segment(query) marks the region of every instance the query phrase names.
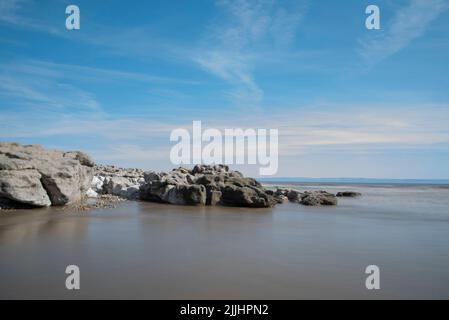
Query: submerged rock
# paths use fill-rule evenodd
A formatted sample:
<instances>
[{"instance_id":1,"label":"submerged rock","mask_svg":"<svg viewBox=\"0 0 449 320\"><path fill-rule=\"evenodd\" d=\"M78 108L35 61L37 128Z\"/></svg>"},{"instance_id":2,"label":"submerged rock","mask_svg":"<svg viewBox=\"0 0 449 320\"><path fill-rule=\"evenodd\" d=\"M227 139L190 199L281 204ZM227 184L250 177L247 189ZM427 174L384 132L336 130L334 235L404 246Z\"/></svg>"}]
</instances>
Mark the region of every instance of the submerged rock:
<instances>
[{"instance_id":1,"label":"submerged rock","mask_svg":"<svg viewBox=\"0 0 449 320\"><path fill-rule=\"evenodd\" d=\"M337 205L338 202L336 196L333 194L329 193L325 191L305 191L301 196L299 203L308 206L332 206Z\"/></svg>"},{"instance_id":2,"label":"submerged rock","mask_svg":"<svg viewBox=\"0 0 449 320\"><path fill-rule=\"evenodd\" d=\"M64 205L79 200L85 193L89 189L93 174L93 162L88 155L78 151L70 152L65 152L54 150L46 150L38 145L21 145L16 143L0 142L0 197L8 199L19 204L24 204L39 207L54 205Z\"/></svg>"},{"instance_id":3,"label":"submerged rock","mask_svg":"<svg viewBox=\"0 0 449 320\"><path fill-rule=\"evenodd\" d=\"M357 192L351 191L342 191L344 192L339 192L335 195L338 197L358 197L362 195L362 194Z\"/></svg>"},{"instance_id":4,"label":"submerged rock","mask_svg":"<svg viewBox=\"0 0 449 320\"><path fill-rule=\"evenodd\" d=\"M284 189L276 187L276 191L271 191L270 189L270 194L273 194L278 203L282 203L287 201L294 202L298 202L301 194L298 190L284 188Z\"/></svg>"}]
</instances>

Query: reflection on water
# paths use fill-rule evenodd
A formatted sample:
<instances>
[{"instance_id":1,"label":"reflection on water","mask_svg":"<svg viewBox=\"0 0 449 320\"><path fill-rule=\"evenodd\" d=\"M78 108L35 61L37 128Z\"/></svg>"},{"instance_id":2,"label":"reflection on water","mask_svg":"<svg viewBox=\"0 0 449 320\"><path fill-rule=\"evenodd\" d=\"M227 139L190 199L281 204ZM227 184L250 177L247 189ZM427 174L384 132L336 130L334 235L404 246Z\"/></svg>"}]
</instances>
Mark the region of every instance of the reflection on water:
<instances>
[{"instance_id":1,"label":"reflection on water","mask_svg":"<svg viewBox=\"0 0 449 320\"><path fill-rule=\"evenodd\" d=\"M69 212L52 208L29 211L1 212L0 219L0 298L119 298L232 299L369 298L449 298L449 189L428 187L353 186L348 189L362 192L364 196L358 199L340 199L339 207L325 208L311 208L289 203L270 209L257 209L206 207L183 207L148 203L128 202L114 209L96 210L89 212ZM371 264L379 265L381 272L381 291L374 292L365 290L365 267ZM65 290L65 267L70 264L79 265L81 272L81 290L74 292ZM324 189L335 192L349 188L340 186L304 186L300 189Z\"/></svg>"}]
</instances>

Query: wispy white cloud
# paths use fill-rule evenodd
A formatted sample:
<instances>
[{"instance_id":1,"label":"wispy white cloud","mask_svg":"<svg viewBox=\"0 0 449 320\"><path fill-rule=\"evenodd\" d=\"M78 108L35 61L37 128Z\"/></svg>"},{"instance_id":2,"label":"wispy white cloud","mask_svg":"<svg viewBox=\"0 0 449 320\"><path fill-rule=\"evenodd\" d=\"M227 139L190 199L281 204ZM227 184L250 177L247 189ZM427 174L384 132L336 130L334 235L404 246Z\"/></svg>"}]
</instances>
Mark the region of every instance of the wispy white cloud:
<instances>
[{"instance_id":1,"label":"wispy white cloud","mask_svg":"<svg viewBox=\"0 0 449 320\"><path fill-rule=\"evenodd\" d=\"M0 21L8 23L17 24L21 24L23 21L22 17L18 14L18 12L23 4L27 1L25 0L0 0Z\"/></svg>"},{"instance_id":2,"label":"wispy white cloud","mask_svg":"<svg viewBox=\"0 0 449 320\"><path fill-rule=\"evenodd\" d=\"M359 53L364 60L368 65L372 65L391 56L405 48L409 45L416 39L424 35L431 23L449 8L449 3L445 0L409 0L408 6L400 7L390 22L384 27L382 31L370 32L369 36L360 40L360 44Z\"/></svg>"},{"instance_id":3,"label":"wispy white cloud","mask_svg":"<svg viewBox=\"0 0 449 320\"><path fill-rule=\"evenodd\" d=\"M0 136L3 138L56 137L65 135L81 136L92 136L117 142L130 140L149 139L154 139L162 137L169 137L170 131L177 126L174 124L169 124L148 119L126 118L114 118L106 114L93 114L90 116L79 116L64 114L54 114L48 113L40 117L41 121L36 122L34 115L28 116L22 113L17 115L9 113L1 113L3 126L0 130Z\"/></svg>"},{"instance_id":4,"label":"wispy white cloud","mask_svg":"<svg viewBox=\"0 0 449 320\"><path fill-rule=\"evenodd\" d=\"M96 100L94 94L67 83L44 80L13 78L0 75L0 97L12 98L2 103L2 108L7 108L18 107L18 109L29 108L42 111L79 112L100 111L100 104Z\"/></svg>"},{"instance_id":5,"label":"wispy white cloud","mask_svg":"<svg viewBox=\"0 0 449 320\"><path fill-rule=\"evenodd\" d=\"M224 80L234 86L234 90L228 95L233 99L246 106L257 105L263 100L264 93L254 78L253 72L256 67L256 61L260 62L260 56L269 51L271 56L277 50L289 45L293 39L295 31L303 15L303 8L296 2L293 8L285 8L270 0L249 1L245 0L222 0L217 2L218 7L224 10L227 18L225 23L218 24L207 30L207 34L200 49L196 52L193 58L202 68Z\"/></svg>"},{"instance_id":6,"label":"wispy white cloud","mask_svg":"<svg viewBox=\"0 0 449 320\"><path fill-rule=\"evenodd\" d=\"M92 89L92 84L101 83L110 86L122 87L127 84L151 88L157 85L173 85L194 86L199 85L198 81L183 78L169 77L112 69L106 69L36 60L16 60L9 63L1 64L0 79L0 98L3 98L1 109L15 109L17 113L21 110L38 110L42 112L57 112L65 114L86 113L103 113L101 98L97 96L97 92ZM150 89L142 89L141 96L151 98ZM173 95L173 91L169 94Z\"/></svg>"},{"instance_id":7,"label":"wispy white cloud","mask_svg":"<svg viewBox=\"0 0 449 320\"><path fill-rule=\"evenodd\" d=\"M11 74L21 74L49 78L56 78L69 77L75 79L89 81L99 81L124 80L141 82L146 83L171 83L191 85L196 85L201 83L199 81L183 78L168 77L137 72L124 71L115 69L106 69L87 66L60 63L38 60L21 60L12 63L0 65L4 72L8 72Z\"/></svg>"},{"instance_id":8,"label":"wispy white cloud","mask_svg":"<svg viewBox=\"0 0 449 320\"><path fill-rule=\"evenodd\" d=\"M68 81L67 75L61 75L61 77L48 77L29 74L25 74L18 72L10 72L5 68L0 75L0 95L4 100L1 107L4 109L11 109L15 108L17 111L26 109L35 110L42 112L99 112L101 109L100 104L96 99L93 93L79 87L75 86Z\"/></svg>"},{"instance_id":9,"label":"wispy white cloud","mask_svg":"<svg viewBox=\"0 0 449 320\"><path fill-rule=\"evenodd\" d=\"M24 10L30 8L38 2L34 2L31 0L0 0L0 23L5 23L16 27L29 29L47 33L58 36L63 37L67 37L68 35L65 30L54 26L45 22L34 19L28 15L24 15Z\"/></svg>"},{"instance_id":10,"label":"wispy white cloud","mask_svg":"<svg viewBox=\"0 0 449 320\"><path fill-rule=\"evenodd\" d=\"M362 152L377 152L381 151L388 152L393 147L397 149L406 148L413 148L418 149L449 142L449 130L447 126L449 122L449 110L447 105L429 105L414 107L375 105L368 106L361 105L349 107L328 108L324 111L307 110L297 114L290 114L288 118L283 117L282 125L279 129L280 135L280 154L286 155L298 155L306 153L322 153L330 150L347 154ZM272 120L277 123L279 119L275 115Z\"/></svg>"}]
</instances>

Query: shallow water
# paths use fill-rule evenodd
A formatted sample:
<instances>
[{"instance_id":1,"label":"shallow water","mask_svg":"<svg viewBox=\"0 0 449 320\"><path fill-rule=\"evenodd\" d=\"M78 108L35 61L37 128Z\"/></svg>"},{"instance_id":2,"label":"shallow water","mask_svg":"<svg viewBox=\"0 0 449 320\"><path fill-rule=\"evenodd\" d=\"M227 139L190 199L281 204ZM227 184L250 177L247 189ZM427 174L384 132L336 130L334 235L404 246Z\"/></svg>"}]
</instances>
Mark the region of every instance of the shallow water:
<instances>
[{"instance_id":1,"label":"shallow water","mask_svg":"<svg viewBox=\"0 0 449 320\"><path fill-rule=\"evenodd\" d=\"M291 203L280 205L272 209L255 209L208 207L184 207L149 203L127 202L116 208L81 212L62 211L54 208L0 213L0 298L117 298L184 299L242 299L360 298L365 299L392 298L449 298L449 188L426 186L320 186L314 185L299 189L323 189L334 192L348 189L363 192L363 197L355 199L340 199L338 207L310 208ZM68 291L65 287L65 267L71 264L79 265L81 275L81 291ZM372 264L380 266L380 290L368 291L365 287L365 267Z\"/></svg>"}]
</instances>

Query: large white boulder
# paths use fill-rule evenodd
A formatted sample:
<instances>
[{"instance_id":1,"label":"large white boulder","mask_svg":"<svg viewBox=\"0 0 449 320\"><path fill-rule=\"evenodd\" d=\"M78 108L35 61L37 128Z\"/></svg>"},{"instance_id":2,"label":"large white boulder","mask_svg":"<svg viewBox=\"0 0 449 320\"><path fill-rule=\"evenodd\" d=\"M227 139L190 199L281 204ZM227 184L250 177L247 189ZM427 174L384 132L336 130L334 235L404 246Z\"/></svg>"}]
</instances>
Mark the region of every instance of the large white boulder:
<instances>
[{"instance_id":1,"label":"large white boulder","mask_svg":"<svg viewBox=\"0 0 449 320\"><path fill-rule=\"evenodd\" d=\"M89 188L92 180L94 163L87 155L81 152L66 152L54 150L46 150L38 145L21 145L16 143L0 142L0 197L8 199L12 201L37 206L56 205L64 205L79 200L86 192Z\"/></svg>"}]
</instances>

